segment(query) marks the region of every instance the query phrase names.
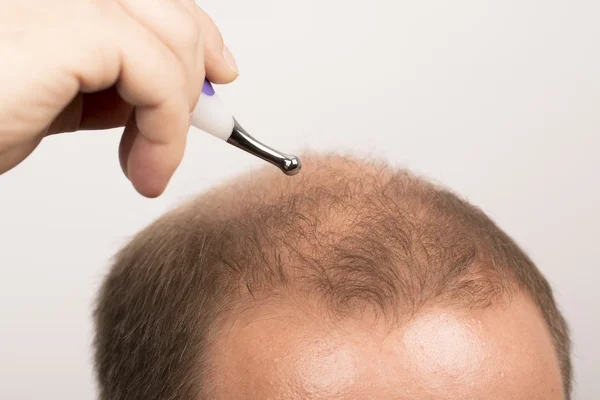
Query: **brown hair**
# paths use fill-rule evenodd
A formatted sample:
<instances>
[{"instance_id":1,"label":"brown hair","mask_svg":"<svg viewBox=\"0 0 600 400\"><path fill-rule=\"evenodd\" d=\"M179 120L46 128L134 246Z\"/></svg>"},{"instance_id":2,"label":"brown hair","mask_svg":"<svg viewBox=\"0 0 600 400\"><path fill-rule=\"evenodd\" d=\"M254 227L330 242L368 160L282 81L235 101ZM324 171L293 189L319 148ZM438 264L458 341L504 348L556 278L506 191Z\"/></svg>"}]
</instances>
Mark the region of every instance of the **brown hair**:
<instances>
[{"instance_id":1,"label":"brown hair","mask_svg":"<svg viewBox=\"0 0 600 400\"><path fill-rule=\"evenodd\" d=\"M324 157L308 156L304 172L291 179L270 170L245 175L168 214L141 232L120 252L100 292L96 313L96 363L101 400L187 400L203 398L209 373L206 360L214 326L222 316L238 308L291 291L318 301L327 313L343 318L367 307L393 319L416 313L425 305L436 303L462 307L486 308L519 290L528 293L540 310L553 337L567 396L571 389L570 345L567 325L556 306L550 286L528 256L481 211L449 191L384 164L334 156Z\"/></svg>"}]
</instances>

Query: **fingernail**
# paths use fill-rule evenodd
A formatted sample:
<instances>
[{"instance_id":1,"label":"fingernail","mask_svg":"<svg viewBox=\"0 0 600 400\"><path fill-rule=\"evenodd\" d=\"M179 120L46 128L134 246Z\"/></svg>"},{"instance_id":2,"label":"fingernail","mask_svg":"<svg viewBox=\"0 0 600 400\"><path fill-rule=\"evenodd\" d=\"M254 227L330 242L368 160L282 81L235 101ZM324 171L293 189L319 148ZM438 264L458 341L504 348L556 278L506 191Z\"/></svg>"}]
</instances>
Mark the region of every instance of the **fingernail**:
<instances>
[{"instance_id":1,"label":"fingernail","mask_svg":"<svg viewBox=\"0 0 600 400\"><path fill-rule=\"evenodd\" d=\"M234 71L236 75L239 75L238 67L234 58L227 46L225 46L223 52L223 56L226 62L230 68Z\"/></svg>"}]
</instances>

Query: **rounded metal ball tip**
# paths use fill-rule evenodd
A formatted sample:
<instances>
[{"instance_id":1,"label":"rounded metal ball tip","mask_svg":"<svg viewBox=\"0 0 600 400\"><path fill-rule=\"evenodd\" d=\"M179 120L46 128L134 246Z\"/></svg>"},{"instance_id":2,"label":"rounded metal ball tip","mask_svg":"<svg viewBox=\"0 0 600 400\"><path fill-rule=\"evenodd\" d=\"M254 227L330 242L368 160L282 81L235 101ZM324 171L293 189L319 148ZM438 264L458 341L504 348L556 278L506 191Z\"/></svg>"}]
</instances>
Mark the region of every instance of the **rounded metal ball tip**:
<instances>
[{"instance_id":1,"label":"rounded metal ball tip","mask_svg":"<svg viewBox=\"0 0 600 400\"><path fill-rule=\"evenodd\" d=\"M302 164L299 158L295 156L294 156L287 159L286 158L285 163L282 167L282 171L287 175L290 176L295 175L299 173L302 167Z\"/></svg>"}]
</instances>

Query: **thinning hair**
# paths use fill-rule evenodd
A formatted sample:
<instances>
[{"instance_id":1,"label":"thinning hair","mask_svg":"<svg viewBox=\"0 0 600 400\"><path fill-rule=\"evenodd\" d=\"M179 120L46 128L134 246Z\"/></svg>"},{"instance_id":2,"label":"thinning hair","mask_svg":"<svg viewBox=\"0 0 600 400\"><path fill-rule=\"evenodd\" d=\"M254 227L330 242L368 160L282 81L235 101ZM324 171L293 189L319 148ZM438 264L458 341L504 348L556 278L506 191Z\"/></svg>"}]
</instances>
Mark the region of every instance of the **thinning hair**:
<instances>
[{"instance_id":1,"label":"thinning hair","mask_svg":"<svg viewBox=\"0 0 600 400\"><path fill-rule=\"evenodd\" d=\"M304 172L290 179L268 169L254 172L227 183L169 213L142 231L119 253L101 289L95 313L95 357L101 400L188 400L204 398L212 332L223 316L258 302L292 294L317 302L324 313L337 318L351 318L367 308L394 322L414 314L427 305L440 304L453 307L486 308L505 300L518 291L526 293L537 305L551 332L567 396L571 393L570 341L567 325L555 303L550 285L521 248L481 211L448 190L381 162L366 162L352 157L331 156L306 156Z\"/></svg>"}]
</instances>

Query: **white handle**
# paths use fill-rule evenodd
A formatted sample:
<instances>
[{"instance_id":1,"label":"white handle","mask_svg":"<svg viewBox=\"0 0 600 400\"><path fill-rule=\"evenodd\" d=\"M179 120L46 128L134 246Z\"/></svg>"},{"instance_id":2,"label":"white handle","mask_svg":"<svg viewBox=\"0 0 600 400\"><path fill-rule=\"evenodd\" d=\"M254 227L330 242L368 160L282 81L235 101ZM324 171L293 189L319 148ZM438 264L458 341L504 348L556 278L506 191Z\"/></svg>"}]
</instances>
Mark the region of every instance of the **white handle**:
<instances>
[{"instance_id":1,"label":"white handle","mask_svg":"<svg viewBox=\"0 0 600 400\"><path fill-rule=\"evenodd\" d=\"M229 139L233 131L234 125L233 115L226 108L214 91L211 84L207 81L205 81L201 96L192 114L191 125L201 130L225 141Z\"/></svg>"}]
</instances>

